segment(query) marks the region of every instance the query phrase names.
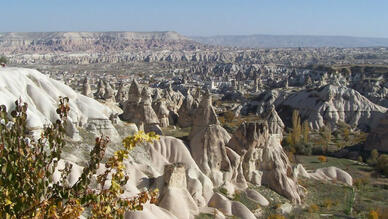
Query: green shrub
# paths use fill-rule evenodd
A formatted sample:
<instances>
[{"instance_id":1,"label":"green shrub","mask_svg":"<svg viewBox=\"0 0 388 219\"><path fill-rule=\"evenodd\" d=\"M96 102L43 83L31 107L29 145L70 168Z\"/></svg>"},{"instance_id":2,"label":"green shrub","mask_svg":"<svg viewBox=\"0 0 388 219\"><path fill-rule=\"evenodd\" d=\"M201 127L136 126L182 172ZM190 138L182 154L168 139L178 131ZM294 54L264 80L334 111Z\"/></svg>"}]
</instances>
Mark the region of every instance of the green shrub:
<instances>
[{"instance_id":1,"label":"green shrub","mask_svg":"<svg viewBox=\"0 0 388 219\"><path fill-rule=\"evenodd\" d=\"M109 141L107 137L96 139L94 148L90 151L90 159L77 182L72 186L67 185L65 179L69 176L72 166L68 164L61 172L61 179L57 182L53 182L53 173L61 157L62 150L66 143L64 138L66 118L69 112L68 98L60 98L57 112L60 118L53 125L45 127L39 139L31 140L27 128L27 104L16 101L16 109L11 112L10 118L5 105L0 106L0 165L1 169L0 180L0 218L78 218L87 208L94 218L113 218L122 217L126 210L141 210L144 203L150 200L156 202L156 192L144 192L132 199L120 198L124 191L121 186L126 184L128 179L124 174L123 160L127 157L130 149L142 141L150 141L158 137L140 133L124 139L123 143L125 149L116 152L105 164L106 170L102 175L97 176L97 183L103 188L109 174L111 178L111 187L96 191L91 185L93 175L99 167Z\"/></svg>"},{"instance_id":2,"label":"green shrub","mask_svg":"<svg viewBox=\"0 0 388 219\"><path fill-rule=\"evenodd\" d=\"M266 218L269 219L285 219L285 216L278 214L273 214L271 215L270 215Z\"/></svg>"},{"instance_id":3,"label":"green shrub","mask_svg":"<svg viewBox=\"0 0 388 219\"><path fill-rule=\"evenodd\" d=\"M355 178L353 181L353 185L359 189L366 185L368 185L370 181L368 177L361 177L359 178Z\"/></svg>"},{"instance_id":4,"label":"green shrub","mask_svg":"<svg viewBox=\"0 0 388 219\"><path fill-rule=\"evenodd\" d=\"M300 143L295 145L296 154L307 155L311 155L312 153L312 144L308 143Z\"/></svg>"},{"instance_id":5,"label":"green shrub","mask_svg":"<svg viewBox=\"0 0 388 219\"><path fill-rule=\"evenodd\" d=\"M377 160L377 166L376 164L377 169L383 173L384 175L388 176L388 155L384 154L382 156L381 154Z\"/></svg>"},{"instance_id":6,"label":"green shrub","mask_svg":"<svg viewBox=\"0 0 388 219\"><path fill-rule=\"evenodd\" d=\"M375 165L377 164L377 160L379 156L379 154L377 150L378 149L373 149L370 154L370 156L367 162L369 162L367 163L371 165Z\"/></svg>"},{"instance_id":7,"label":"green shrub","mask_svg":"<svg viewBox=\"0 0 388 219\"><path fill-rule=\"evenodd\" d=\"M315 213L319 211L319 206L315 204L313 204L309 206L308 211L310 213Z\"/></svg>"},{"instance_id":8,"label":"green shrub","mask_svg":"<svg viewBox=\"0 0 388 219\"><path fill-rule=\"evenodd\" d=\"M318 156L317 159L322 163L327 162L327 157L322 155L320 156Z\"/></svg>"},{"instance_id":9,"label":"green shrub","mask_svg":"<svg viewBox=\"0 0 388 219\"><path fill-rule=\"evenodd\" d=\"M330 199L325 199L323 203L323 207L324 207L328 210L330 210L332 207L337 205L338 204L334 201Z\"/></svg>"},{"instance_id":10,"label":"green shrub","mask_svg":"<svg viewBox=\"0 0 388 219\"><path fill-rule=\"evenodd\" d=\"M368 219L378 219L379 217L379 215L377 211L373 210L371 210L368 215Z\"/></svg>"},{"instance_id":11,"label":"green shrub","mask_svg":"<svg viewBox=\"0 0 388 219\"><path fill-rule=\"evenodd\" d=\"M226 196L228 196L228 192L226 188L222 187L220 189L219 187L219 192L225 195Z\"/></svg>"},{"instance_id":12,"label":"green shrub","mask_svg":"<svg viewBox=\"0 0 388 219\"><path fill-rule=\"evenodd\" d=\"M0 59L0 64L7 64L8 62L7 58L5 56L1 56Z\"/></svg>"},{"instance_id":13,"label":"green shrub","mask_svg":"<svg viewBox=\"0 0 388 219\"><path fill-rule=\"evenodd\" d=\"M231 111L227 111L224 113L224 117L226 121L226 122L230 123L233 122L233 121L235 117L235 113Z\"/></svg>"}]
</instances>

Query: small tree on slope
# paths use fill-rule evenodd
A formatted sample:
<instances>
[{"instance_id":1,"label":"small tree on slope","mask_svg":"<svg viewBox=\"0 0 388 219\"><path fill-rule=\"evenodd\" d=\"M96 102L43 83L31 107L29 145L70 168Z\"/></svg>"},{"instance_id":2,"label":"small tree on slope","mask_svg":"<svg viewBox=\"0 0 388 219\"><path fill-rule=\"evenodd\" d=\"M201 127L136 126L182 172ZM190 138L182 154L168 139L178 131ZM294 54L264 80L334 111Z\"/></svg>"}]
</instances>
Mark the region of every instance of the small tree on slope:
<instances>
[{"instance_id":1,"label":"small tree on slope","mask_svg":"<svg viewBox=\"0 0 388 219\"><path fill-rule=\"evenodd\" d=\"M133 136L123 139L124 149L116 152L105 164L106 170L102 175L96 176L100 189L91 187L92 177L96 172L104 155L109 138L105 137L97 138L95 145L90 154L90 159L77 182L71 187L65 183L65 179L69 176L72 166L68 165L61 171L61 179L57 182L53 182L53 174L61 157L62 150L65 145L64 134L64 126L69 111L68 98L60 98L57 112L61 119L57 120L55 124L45 128L37 142L30 139L26 128L27 114L27 104L16 100L16 109L11 112L11 119L4 104L0 107L0 218L77 218L87 209L91 212L89 216L93 218L122 218L126 210L142 210L143 204L149 201L156 202L157 191L140 193L136 197L129 199L120 197L124 192L121 187L129 180L125 175L123 162L133 147L144 141L152 141L158 138L154 133L148 134L140 132ZM110 187L104 190L108 175L112 176Z\"/></svg>"}]
</instances>

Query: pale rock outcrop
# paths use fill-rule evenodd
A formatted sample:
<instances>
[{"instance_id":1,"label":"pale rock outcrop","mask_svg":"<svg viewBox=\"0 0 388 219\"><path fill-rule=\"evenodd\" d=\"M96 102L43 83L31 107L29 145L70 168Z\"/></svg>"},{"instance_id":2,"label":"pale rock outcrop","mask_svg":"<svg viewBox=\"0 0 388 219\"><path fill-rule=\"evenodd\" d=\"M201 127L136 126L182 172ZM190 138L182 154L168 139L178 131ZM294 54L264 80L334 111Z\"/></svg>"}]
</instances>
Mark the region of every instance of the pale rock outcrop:
<instances>
[{"instance_id":1,"label":"pale rock outcrop","mask_svg":"<svg viewBox=\"0 0 388 219\"><path fill-rule=\"evenodd\" d=\"M354 127L357 127L364 130L369 130L375 128L383 117L387 109L372 102L353 89L342 86L329 85L316 89L304 90L289 96L282 104L284 106L299 110L301 117L306 118L312 128L318 129L328 124L335 128L338 122L344 122Z\"/></svg>"},{"instance_id":2,"label":"pale rock outcrop","mask_svg":"<svg viewBox=\"0 0 388 219\"><path fill-rule=\"evenodd\" d=\"M141 89L139 83L134 79L131 84L128 91L127 95L127 99L132 102L138 103L140 102L141 94Z\"/></svg>"},{"instance_id":3,"label":"pale rock outcrop","mask_svg":"<svg viewBox=\"0 0 388 219\"><path fill-rule=\"evenodd\" d=\"M60 159L57 164L57 166L53 173L52 178L53 176L53 183L58 183L61 179L61 170L65 169L66 166L71 165L70 173L66 179L64 179L64 183L68 186L70 187L74 185L78 180L78 179L81 175L83 171L83 167L76 164L76 163L69 161L61 159Z\"/></svg>"},{"instance_id":4,"label":"pale rock outcrop","mask_svg":"<svg viewBox=\"0 0 388 219\"><path fill-rule=\"evenodd\" d=\"M239 154L243 154L245 150L246 151L265 146L269 138L268 125L265 121L259 121L255 122L243 122L239 127L234 133L231 139L227 145Z\"/></svg>"},{"instance_id":5,"label":"pale rock outcrop","mask_svg":"<svg viewBox=\"0 0 388 219\"><path fill-rule=\"evenodd\" d=\"M227 145L242 156L243 168L244 175L247 181L259 185L263 184L267 186L296 203L301 203L301 198L304 194L302 188L298 185L297 181L292 178L292 169L288 158L280 144L281 139L279 135L275 134L270 135L268 129L267 123L262 121L255 122L243 123L235 133L230 141Z\"/></svg>"},{"instance_id":6,"label":"pale rock outcrop","mask_svg":"<svg viewBox=\"0 0 388 219\"><path fill-rule=\"evenodd\" d=\"M164 97L162 97L162 93L163 93L161 89L157 88L155 90L154 88L154 93L152 97L153 98L153 102L156 102Z\"/></svg>"},{"instance_id":7,"label":"pale rock outcrop","mask_svg":"<svg viewBox=\"0 0 388 219\"><path fill-rule=\"evenodd\" d=\"M259 185L261 185L262 172L258 171L259 167L259 163L257 161L260 155L258 148L264 148L267 143L269 137L268 132L267 124L263 122L257 122L253 123L242 123L236 131L227 145L239 154L242 158L242 167L245 179L250 182Z\"/></svg>"},{"instance_id":8,"label":"pale rock outcrop","mask_svg":"<svg viewBox=\"0 0 388 219\"><path fill-rule=\"evenodd\" d=\"M311 178L317 180L327 181L340 182L350 186L354 185L353 184L353 179L351 175L345 171L339 168L333 166L329 167L321 168L317 169L313 172L310 173L306 171L302 164L298 164L294 169L294 178L303 177L307 178Z\"/></svg>"},{"instance_id":9,"label":"pale rock outcrop","mask_svg":"<svg viewBox=\"0 0 388 219\"><path fill-rule=\"evenodd\" d=\"M182 218L176 216L170 211L165 208L148 203L143 206L144 207L143 211L129 211L125 213L125 218L129 219L144 218L149 219L158 218L171 219L175 219ZM136 187L140 180L147 176L141 171L141 167L135 164L130 164L126 161L126 173L131 179L124 187L125 191L124 196L127 197L133 197L141 191ZM83 171L83 167L78 165L73 162L60 159L57 166L53 174L53 181L56 182L60 181L61 174L60 170L63 170L67 165L71 165L70 175L63 181L68 186L73 186L77 182ZM100 165L100 167L95 174L103 174L105 170L104 165ZM106 189L111 185L109 179L106 183ZM181 194L181 191L177 191L177 194ZM92 178L95 180L96 179L96 175ZM166 201L170 204L169 200Z\"/></svg>"},{"instance_id":10,"label":"pale rock outcrop","mask_svg":"<svg viewBox=\"0 0 388 219\"><path fill-rule=\"evenodd\" d=\"M353 184L353 180L350 174L336 167L332 167L334 166L330 167L322 168L316 170L315 172L309 174L312 178L317 179L334 181L339 182L341 182L350 186L354 185Z\"/></svg>"},{"instance_id":11,"label":"pale rock outcrop","mask_svg":"<svg viewBox=\"0 0 388 219\"><path fill-rule=\"evenodd\" d=\"M282 137L278 134L269 134L268 126L267 122L259 122L243 123L234 134L231 139L229 135L218 123L218 119L212 106L210 96L208 95L203 98L199 107L196 111L194 118L194 134L191 133L190 147L193 158L204 173L211 178L215 186L223 186L231 191L229 183L239 185L240 189L246 187L246 181L259 185L264 184L268 186L296 203L301 203L301 196L303 196L303 191L294 179L291 178L292 174L292 169L287 157L280 143Z\"/></svg>"},{"instance_id":12,"label":"pale rock outcrop","mask_svg":"<svg viewBox=\"0 0 388 219\"><path fill-rule=\"evenodd\" d=\"M165 100L159 99L153 106L154 109L160 121L160 126L163 127L168 127L170 123L169 118L170 111L168 110L164 101Z\"/></svg>"},{"instance_id":13,"label":"pale rock outcrop","mask_svg":"<svg viewBox=\"0 0 388 219\"><path fill-rule=\"evenodd\" d=\"M123 83L120 83L115 97L115 101L118 103L119 103L120 106L122 106L126 98L126 94L124 90L124 88L125 88Z\"/></svg>"},{"instance_id":14,"label":"pale rock outcrop","mask_svg":"<svg viewBox=\"0 0 388 219\"><path fill-rule=\"evenodd\" d=\"M292 212L293 208L293 207L289 202L288 204L287 202L282 204L275 210L279 213L283 215L290 214Z\"/></svg>"},{"instance_id":15,"label":"pale rock outcrop","mask_svg":"<svg viewBox=\"0 0 388 219\"><path fill-rule=\"evenodd\" d=\"M104 93L103 98L105 101L114 102L115 102L115 98L114 91L110 84L109 83L105 83L105 89Z\"/></svg>"},{"instance_id":16,"label":"pale rock outcrop","mask_svg":"<svg viewBox=\"0 0 388 219\"><path fill-rule=\"evenodd\" d=\"M222 186L223 188L227 189L230 194L234 194L235 188L243 189L248 186L244 177L241 159L240 155L239 155L231 149L226 146L230 139L229 133L221 126L219 124L217 116L211 102L210 94L207 92L202 99L200 105L196 110L193 117L193 127L189 137L190 139L190 148L192 156L200 168L213 182L216 187Z\"/></svg>"},{"instance_id":17,"label":"pale rock outcrop","mask_svg":"<svg viewBox=\"0 0 388 219\"><path fill-rule=\"evenodd\" d=\"M221 166L225 167L229 165L228 160L223 159L227 157L226 152L224 145L229 141L230 137L228 133L218 125L215 125L204 128L198 133L193 138L190 143L191 153L193 158L205 174L209 174L215 169L219 171L221 170ZM226 161L228 164L224 164ZM215 166L208 166L213 165Z\"/></svg>"},{"instance_id":18,"label":"pale rock outcrop","mask_svg":"<svg viewBox=\"0 0 388 219\"><path fill-rule=\"evenodd\" d=\"M162 95L163 97L166 101L168 109L171 111L177 112L180 107L182 104L184 97L179 91L175 92L172 88L171 84L169 84L168 88L163 90L163 94Z\"/></svg>"},{"instance_id":19,"label":"pale rock outcrop","mask_svg":"<svg viewBox=\"0 0 388 219\"><path fill-rule=\"evenodd\" d=\"M70 122L70 121L65 124L65 131L66 135L72 139L74 141L81 141L82 139L82 137L81 137L78 129L77 128L78 124L75 122ZM102 131L101 129L100 131ZM96 136L98 136L97 134Z\"/></svg>"},{"instance_id":20,"label":"pale rock outcrop","mask_svg":"<svg viewBox=\"0 0 388 219\"><path fill-rule=\"evenodd\" d=\"M177 163L178 164L167 165L165 166L164 175L163 175L165 186L162 191L160 197L159 206L164 208L168 210L172 213L179 218L186 219L194 218L194 215L197 215L199 212L198 206L190 194L187 189L186 176L185 168L183 164Z\"/></svg>"},{"instance_id":21,"label":"pale rock outcrop","mask_svg":"<svg viewBox=\"0 0 388 219\"><path fill-rule=\"evenodd\" d=\"M150 90L145 87L144 86L142 93L142 98L138 109L137 114L141 114L137 117L140 118L140 121L137 121L139 127L144 127L144 131L148 132L153 131L157 133L158 134L162 134L162 132L159 126L160 123L158 118L155 112L152 107L152 100Z\"/></svg>"},{"instance_id":22,"label":"pale rock outcrop","mask_svg":"<svg viewBox=\"0 0 388 219\"><path fill-rule=\"evenodd\" d=\"M242 187L246 187L246 183L244 179L238 178L243 174L238 174L240 162L239 161L239 156L232 151L227 149L226 144L230 139L230 136L226 130L219 125L215 124L202 129L194 136L190 142L190 148L192 157L203 172L205 174L210 177L213 182L217 187L222 185L226 182L230 183L240 183ZM235 182L230 182L234 178ZM234 161L232 164L231 160Z\"/></svg>"},{"instance_id":23,"label":"pale rock outcrop","mask_svg":"<svg viewBox=\"0 0 388 219\"><path fill-rule=\"evenodd\" d=\"M145 208L141 211L127 211L125 214L124 218L127 219L156 219L154 218L163 219L178 219L175 215L163 208L156 205L147 203L143 207Z\"/></svg>"},{"instance_id":24,"label":"pale rock outcrop","mask_svg":"<svg viewBox=\"0 0 388 219\"><path fill-rule=\"evenodd\" d=\"M212 105L212 99L210 94L208 90L203 97L198 107L195 111L193 117L193 124L191 132L189 138L190 139L197 134L197 132L211 125L219 124L218 118L216 113Z\"/></svg>"},{"instance_id":25,"label":"pale rock outcrop","mask_svg":"<svg viewBox=\"0 0 388 219\"><path fill-rule=\"evenodd\" d=\"M164 192L164 193L161 199L160 198L159 206L164 208L168 210L178 218L181 219L194 219L194 215L195 215L199 214L199 210L196 204L186 189L187 188L182 188L168 187Z\"/></svg>"},{"instance_id":26,"label":"pale rock outcrop","mask_svg":"<svg viewBox=\"0 0 388 219\"><path fill-rule=\"evenodd\" d=\"M193 117L194 113L198 106L197 102L194 101L194 99L190 93L190 91L188 91L188 93L183 102L181 106L178 111L178 116L179 114L178 121L178 125L183 128L189 127L192 125L193 121Z\"/></svg>"},{"instance_id":27,"label":"pale rock outcrop","mask_svg":"<svg viewBox=\"0 0 388 219\"><path fill-rule=\"evenodd\" d=\"M228 189L229 194L234 194L237 186L239 190L243 189L247 187L247 183L243 173L243 164L242 160L243 158L230 148L229 147L225 147L227 154L227 156L230 162L232 170L232 176L230 180L226 181L223 187L227 189L229 185L229 188L234 189L230 191Z\"/></svg>"},{"instance_id":28,"label":"pale rock outcrop","mask_svg":"<svg viewBox=\"0 0 388 219\"><path fill-rule=\"evenodd\" d=\"M109 120L103 119L97 119L99 118L89 120L89 121L86 128L88 131L92 133L96 136L100 136L104 135L105 136L109 136L109 138L115 142L119 142L121 138L116 136L118 136L117 130L112 125L112 120L114 120L116 119L112 118L116 116L112 114L113 117L110 117Z\"/></svg>"},{"instance_id":29,"label":"pale rock outcrop","mask_svg":"<svg viewBox=\"0 0 388 219\"><path fill-rule=\"evenodd\" d=\"M99 80L98 84L97 85L97 89L95 94L94 92L94 97L97 99L104 99L105 89L105 84L103 80Z\"/></svg>"},{"instance_id":30,"label":"pale rock outcrop","mask_svg":"<svg viewBox=\"0 0 388 219\"><path fill-rule=\"evenodd\" d=\"M140 87L136 80L133 80L129 88L129 90L127 96L127 100L124 102L123 107L123 112L120 116L121 119L125 121L136 123L140 122L141 118L139 112L138 113L139 106L141 99Z\"/></svg>"},{"instance_id":31,"label":"pale rock outcrop","mask_svg":"<svg viewBox=\"0 0 388 219\"><path fill-rule=\"evenodd\" d=\"M277 107L279 105L287 98L289 94L287 91L276 89L270 89L272 90L268 90L264 91L250 101L246 103L243 107L241 111L244 114L255 113L253 114L261 115L265 113L273 106Z\"/></svg>"},{"instance_id":32,"label":"pale rock outcrop","mask_svg":"<svg viewBox=\"0 0 388 219\"><path fill-rule=\"evenodd\" d=\"M247 197L248 198L253 201L257 203L261 206L267 206L269 205L269 201L263 196L258 192L254 190L250 189L247 189L245 192L245 193Z\"/></svg>"},{"instance_id":33,"label":"pale rock outcrop","mask_svg":"<svg viewBox=\"0 0 388 219\"><path fill-rule=\"evenodd\" d=\"M302 164L298 164L295 168L294 166L294 172L293 170L294 178L302 177L309 178L310 178L310 175L309 174L303 166Z\"/></svg>"},{"instance_id":34,"label":"pale rock outcrop","mask_svg":"<svg viewBox=\"0 0 388 219\"><path fill-rule=\"evenodd\" d=\"M194 99L197 103L200 103L202 99L203 95L201 93L201 89L197 88L196 88L194 92L192 92L192 95ZM208 94L208 91L206 91L205 96L209 95Z\"/></svg>"},{"instance_id":35,"label":"pale rock outcrop","mask_svg":"<svg viewBox=\"0 0 388 219\"><path fill-rule=\"evenodd\" d=\"M89 81L87 77L85 77L83 84L82 90L82 94L88 97L93 98L93 95Z\"/></svg>"},{"instance_id":36,"label":"pale rock outcrop","mask_svg":"<svg viewBox=\"0 0 388 219\"><path fill-rule=\"evenodd\" d=\"M285 126L282 120L279 116L274 106L272 105L266 119L268 123L269 129L269 133L272 134L278 134L282 136L283 136L283 134Z\"/></svg>"},{"instance_id":37,"label":"pale rock outcrop","mask_svg":"<svg viewBox=\"0 0 388 219\"><path fill-rule=\"evenodd\" d=\"M167 185L168 187L185 188L187 187L186 178L186 173L184 164L180 163L173 163L175 164L166 165L164 169L164 176L163 174L165 185Z\"/></svg>"},{"instance_id":38,"label":"pale rock outcrop","mask_svg":"<svg viewBox=\"0 0 388 219\"><path fill-rule=\"evenodd\" d=\"M158 188L160 192L158 206L147 204L145 206L145 212L141 213L127 212L127 218L139 218L144 217L146 218L154 216L159 212L161 217L170 218L192 218L199 213L199 208L206 206L213 194L213 185L210 179L200 171L194 160L191 157L190 153L182 141L173 137L169 137L161 136L159 140L154 141L135 148L131 153L129 159L125 160L126 174L130 179L124 187L125 192L123 197L132 197L144 189L151 188Z\"/></svg>"},{"instance_id":39,"label":"pale rock outcrop","mask_svg":"<svg viewBox=\"0 0 388 219\"><path fill-rule=\"evenodd\" d=\"M287 156L284 151L280 143L281 139L278 138L278 136L271 135L267 145L264 149L262 155L262 160L260 163L261 167L260 170L263 171L262 184L266 185L277 192L283 195L295 203L301 203L301 200L304 196L304 189L292 177L292 169L289 161Z\"/></svg>"},{"instance_id":40,"label":"pale rock outcrop","mask_svg":"<svg viewBox=\"0 0 388 219\"><path fill-rule=\"evenodd\" d=\"M218 193L215 193L209 202L209 206L212 207L216 208L221 211L224 215L229 216L235 216L240 218L249 219L257 219L254 215L246 206L239 202L230 200Z\"/></svg>"},{"instance_id":41,"label":"pale rock outcrop","mask_svg":"<svg viewBox=\"0 0 388 219\"><path fill-rule=\"evenodd\" d=\"M0 69L0 99L2 104L6 105L8 109L12 109L15 105L15 100L20 99L28 104L27 119L27 128L32 131L38 132L46 125L55 122L59 117L56 111L60 96L69 98L70 111L68 117L68 123L69 127L66 127L67 134L75 139L80 139L78 135L78 128L82 127L86 129L91 125L96 123L100 124L103 123L103 126L96 126L96 133L100 134L109 135L113 141L120 141L120 137L109 119L114 112L108 107L91 98L80 94L76 92L69 87L60 82L50 78L35 70L22 68L13 68L8 67Z\"/></svg>"},{"instance_id":42,"label":"pale rock outcrop","mask_svg":"<svg viewBox=\"0 0 388 219\"><path fill-rule=\"evenodd\" d=\"M213 216L214 219L226 219L225 215L220 211L217 209L213 207L206 207L208 206L200 208L200 212L205 214L209 214Z\"/></svg>"},{"instance_id":43,"label":"pale rock outcrop","mask_svg":"<svg viewBox=\"0 0 388 219\"><path fill-rule=\"evenodd\" d=\"M147 164L147 168L152 172L156 173L160 173L164 171L164 166L172 164L181 164L184 168L186 172L186 182L188 191L199 207L203 207L207 204L213 193L213 184L211 180L204 174L202 172L193 159L189 151L182 141L176 138L167 136L161 136L159 140L152 143L148 143L143 149L146 150L148 161L139 160L141 164L142 163ZM135 157L139 159L141 157L137 156ZM164 186L164 180L162 184Z\"/></svg>"}]
</instances>

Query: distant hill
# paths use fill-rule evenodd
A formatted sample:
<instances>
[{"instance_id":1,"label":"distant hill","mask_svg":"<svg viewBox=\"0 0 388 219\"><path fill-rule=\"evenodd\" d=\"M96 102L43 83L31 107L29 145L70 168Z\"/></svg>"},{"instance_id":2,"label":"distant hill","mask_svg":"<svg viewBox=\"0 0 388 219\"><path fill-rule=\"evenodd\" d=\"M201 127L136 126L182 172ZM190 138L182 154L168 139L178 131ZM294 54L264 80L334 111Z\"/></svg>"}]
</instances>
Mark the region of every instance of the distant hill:
<instances>
[{"instance_id":1,"label":"distant hill","mask_svg":"<svg viewBox=\"0 0 388 219\"><path fill-rule=\"evenodd\" d=\"M347 48L358 47L388 47L388 38L372 38L360 37L338 36L322 36L288 35L219 35L221 36L199 37L192 37L190 38L198 42L211 45L247 48L275 48L298 47L343 47Z\"/></svg>"},{"instance_id":2,"label":"distant hill","mask_svg":"<svg viewBox=\"0 0 388 219\"><path fill-rule=\"evenodd\" d=\"M169 31L163 32L24 32L18 32L0 33L0 51L4 54L18 54L41 53L43 54L53 52L57 53L66 52L123 52L137 50L144 50L183 49L190 50L201 46L202 45L176 32Z\"/></svg>"},{"instance_id":3,"label":"distant hill","mask_svg":"<svg viewBox=\"0 0 388 219\"><path fill-rule=\"evenodd\" d=\"M71 40L84 39L105 39L103 38L134 40L189 40L185 37L176 32L172 31L150 32L115 32L110 32L14 32L0 33L0 40L10 39L19 40L54 40L67 39Z\"/></svg>"}]
</instances>

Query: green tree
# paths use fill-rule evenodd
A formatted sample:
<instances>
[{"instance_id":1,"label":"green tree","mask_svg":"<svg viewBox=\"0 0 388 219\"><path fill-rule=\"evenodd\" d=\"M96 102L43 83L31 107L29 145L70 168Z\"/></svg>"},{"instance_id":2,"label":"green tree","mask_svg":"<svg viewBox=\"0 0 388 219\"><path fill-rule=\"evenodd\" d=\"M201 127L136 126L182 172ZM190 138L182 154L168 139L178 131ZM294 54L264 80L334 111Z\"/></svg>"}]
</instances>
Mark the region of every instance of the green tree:
<instances>
[{"instance_id":1,"label":"green tree","mask_svg":"<svg viewBox=\"0 0 388 219\"><path fill-rule=\"evenodd\" d=\"M92 218L122 218L126 210L141 210L144 203L148 201L155 202L156 192L144 192L131 199L120 198L124 191L120 188L129 180L124 174L123 160L127 157L130 150L142 141L151 141L158 138L153 134L146 134L142 132L124 139L124 149L116 152L105 164L106 172L96 177L101 189L97 191L91 184L93 175L99 167L102 162L109 139L105 137L97 138L94 147L90 153L90 159L77 182L72 187L66 184L65 179L69 176L72 166L68 165L61 171L61 178L57 183L53 179L53 173L56 168L61 157L62 150L66 144L64 137L66 119L69 112L68 98L60 98L57 112L61 118L52 125L45 128L38 140L31 140L26 127L27 122L27 104L16 101L16 109L11 112L9 117L5 105L0 106L0 218L78 218L86 208L90 210ZM108 175L112 176L110 188L104 188Z\"/></svg>"},{"instance_id":2,"label":"green tree","mask_svg":"<svg viewBox=\"0 0 388 219\"><path fill-rule=\"evenodd\" d=\"M299 112L298 110L294 110L292 116L292 130L291 134L292 138L292 145L296 145L296 144L300 143L301 137L302 128L301 127L301 123L300 119Z\"/></svg>"},{"instance_id":3,"label":"green tree","mask_svg":"<svg viewBox=\"0 0 388 219\"><path fill-rule=\"evenodd\" d=\"M0 64L7 64L8 63L8 59L4 56L0 56Z\"/></svg>"},{"instance_id":4,"label":"green tree","mask_svg":"<svg viewBox=\"0 0 388 219\"><path fill-rule=\"evenodd\" d=\"M328 150L329 145L332 139L332 130L330 126L331 125L329 125L322 127L320 130L321 141L320 142L322 148L322 152L327 152Z\"/></svg>"},{"instance_id":5,"label":"green tree","mask_svg":"<svg viewBox=\"0 0 388 219\"><path fill-rule=\"evenodd\" d=\"M235 113L231 111L227 111L224 113L224 117L226 121L226 122L230 123L233 122L234 118L235 120Z\"/></svg>"},{"instance_id":6,"label":"green tree","mask_svg":"<svg viewBox=\"0 0 388 219\"><path fill-rule=\"evenodd\" d=\"M382 154L382 156L381 154L377 160L377 166L376 164L377 169L381 171L385 176L388 176L388 155L384 154Z\"/></svg>"},{"instance_id":7,"label":"green tree","mask_svg":"<svg viewBox=\"0 0 388 219\"><path fill-rule=\"evenodd\" d=\"M293 153L296 152L297 154L301 154L310 155L312 150L311 145L309 141L310 129L309 125L307 121L302 122L301 124L301 119L299 113L299 111L295 110L294 109L292 116L292 129L287 135L285 139L286 145L288 146L288 150Z\"/></svg>"},{"instance_id":8,"label":"green tree","mask_svg":"<svg viewBox=\"0 0 388 219\"><path fill-rule=\"evenodd\" d=\"M367 162L371 165L375 165L377 164L377 160L379 156L379 154L377 150L378 149L373 149L370 154L370 156Z\"/></svg>"},{"instance_id":9,"label":"green tree","mask_svg":"<svg viewBox=\"0 0 388 219\"><path fill-rule=\"evenodd\" d=\"M309 141L310 128L308 123L306 119L303 123L302 127L303 141L304 143L308 143Z\"/></svg>"}]
</instances>

